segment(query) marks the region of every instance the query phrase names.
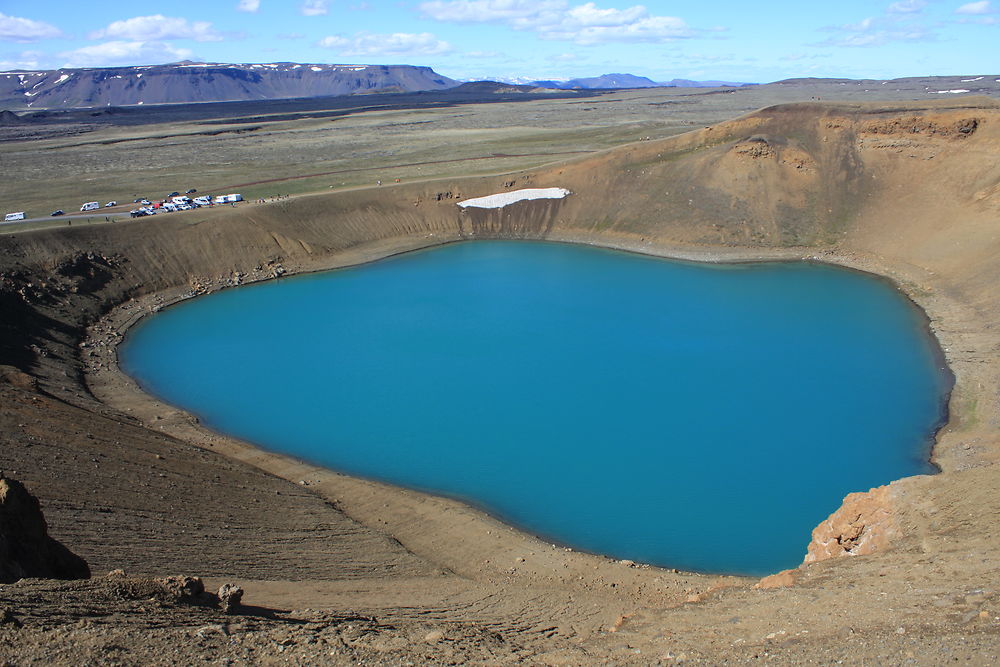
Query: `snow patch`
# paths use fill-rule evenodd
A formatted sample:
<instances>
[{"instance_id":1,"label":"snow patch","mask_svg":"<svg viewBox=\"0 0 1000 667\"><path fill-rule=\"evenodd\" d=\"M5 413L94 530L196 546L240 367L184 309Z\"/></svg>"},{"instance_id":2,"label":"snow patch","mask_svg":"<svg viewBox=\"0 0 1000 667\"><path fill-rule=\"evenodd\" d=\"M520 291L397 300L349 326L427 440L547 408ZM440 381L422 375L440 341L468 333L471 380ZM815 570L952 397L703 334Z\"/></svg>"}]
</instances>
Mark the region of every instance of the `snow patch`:
<instances>
[{"instance_id":1,"label":"snow patch","mask_svg":"<svg viewBox=\"0 0 1000 667\"><path fill-rule=\"evenodd\" d=\"M520 201L539 199L561 199L572 193L566 188L528 188L464 200L456 204L461 207L488 208L501 208Z\"/></svg>"},{"instance_id":2,"label":"snow patch","mask_svg":"<svg viewBox=\"0 0 1000 667\"><path fill-rule=\"evenodd\" d=\"M953 90L948 90L930 91L934 94L959 94L971 92L967 89L951 89Z\"/></svg>"},{"instance_id":3,"label":"snow patch","mask_svg":"<svg viewBox=\"0 0 1000 667\"><path fill-rule=\"evenodd\" d=\"M70 78L70 75L66 74L64 74L60 76L60 78L56 81L55 81L53 85L58 85L62 83Z\"/></svg>"},{"instance_id":4,"label":"snow patch","mask_svg":"<svg viewBox=\"0 0 1000 667\"><path fill-rule=\"evenodd\" d=\"M323 71L321 67L313 66L309 68L315 72Z\"/></svg>"},{"instance_id":5,"label":"snow patch","mask_svg":"<svg viewBox=\"0 0 1000 667\"><path fill-rule=\"evenodd\" d=\"M970 79L964 79L960 81L963 83L979 81L985 78L984 77L984 76L974 78Z\"/></svg>"}]
</instances>

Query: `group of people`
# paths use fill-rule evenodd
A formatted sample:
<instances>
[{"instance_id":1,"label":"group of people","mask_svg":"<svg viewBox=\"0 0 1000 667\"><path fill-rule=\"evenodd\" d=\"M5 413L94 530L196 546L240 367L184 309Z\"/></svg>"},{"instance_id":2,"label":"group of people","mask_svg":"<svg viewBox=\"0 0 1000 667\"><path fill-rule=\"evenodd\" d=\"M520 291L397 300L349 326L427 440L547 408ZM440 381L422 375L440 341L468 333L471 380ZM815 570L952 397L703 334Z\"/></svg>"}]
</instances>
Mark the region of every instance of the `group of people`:
<instances>
[{"instance_id":1,"label":"group of people","mask_svg":"<svg viewBox=\"0 0 1000 667\"><path fill-rule=\"evenodd\" d=\"M273 195L267 198L258 198L255 203L261 204L266 203L269 201L274 202L272 201L276 201L287 198L291 195L283 194Z\"/></svg>"}]
</instances>

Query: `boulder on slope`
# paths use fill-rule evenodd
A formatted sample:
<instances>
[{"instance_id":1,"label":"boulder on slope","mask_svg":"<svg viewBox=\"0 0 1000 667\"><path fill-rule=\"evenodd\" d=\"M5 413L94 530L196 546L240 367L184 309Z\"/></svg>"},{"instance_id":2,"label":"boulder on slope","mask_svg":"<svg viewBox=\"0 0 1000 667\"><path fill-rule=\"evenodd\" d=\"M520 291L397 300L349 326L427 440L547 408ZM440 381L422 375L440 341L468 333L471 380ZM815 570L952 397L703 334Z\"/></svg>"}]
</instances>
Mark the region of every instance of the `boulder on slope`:
<instances>
[{"instance_id":1,"label":"boulder on slope","mask_svg":"<svg viewBox=\"0 0 1000 667\"><path fill-rule=\"evenodd\" d=\"M63 545L48 535L46 522L37 499L29 493L19 481L5 477L0 473L0 583L12 583L23 578L77 579L89 578L91 572L86 562Z\"/></svg>"}]
</instances>

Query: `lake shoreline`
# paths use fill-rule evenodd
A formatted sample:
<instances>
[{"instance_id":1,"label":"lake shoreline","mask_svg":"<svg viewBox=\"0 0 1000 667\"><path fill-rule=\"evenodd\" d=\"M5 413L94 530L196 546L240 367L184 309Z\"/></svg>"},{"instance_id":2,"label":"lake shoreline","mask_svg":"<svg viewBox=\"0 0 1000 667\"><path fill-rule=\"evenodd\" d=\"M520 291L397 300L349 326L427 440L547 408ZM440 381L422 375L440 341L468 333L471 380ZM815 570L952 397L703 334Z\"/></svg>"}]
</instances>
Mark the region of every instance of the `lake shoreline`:
<instances>
[{"instance_id":1,"label":"lake shoreline","mask_svg":"<svg viewBox=\"0 0 1000 667\"><path fill-rule=\"evenodd\" d=\"M398 504L419 496L421 504L436 505L441 513L460 512L472 524L452 539L466 541L482 531L517 535L511 543L536 551L547 549L573 554L594 562L593 567L618 564L616 558L574 550L509 526L479 506L442 495L421 492L370 479L353 477L219 433L200 424L197 418L148 394L117 366L117 351L113 367L87 374L87 383L94 395L112 407L128 411L146 424L252 465L296 483L306 482L309 489L346 510L350 517L370 527L384 529L397 540L411 531L402 531L401 524L419 519L398 508L389 518L381 511L371 512L371 505L390 498ZM922 314L935 349L944 352L927 315L906 290L871 263L855 255L840 256L834 252L792 248L787 249L666 247L627 239L614 240L604 236L600 243L575 237L534 240L529 242L551 242L590 246L664 259L706 263L747 263L797 261L814 261L861 272L888 283ZM333 257L323 266L287 267L282 276L301 275L358 266L410 253L468 240L455 238L426 243L427 239L402 239L358 248L343 256ZM87 339L89 348L113 348L139 320L136 310L147 315L194 297L191 293L155 294L113 310L92 332L104 332ZM419 544L411 550L442 567L469 577L477 573L476 563L455 561L450 550L443 552ZM480 550L485 560L512 547L504 541ZM344 497L363 489L372 496L355 508ZM684 571L684 575L704 577L733 577L750 581L757 577ZM674 574L673 569L644 565L659 576ZM203 293L234 287L225 284L209 286ZM935 465L933 443L928 452L930 462ZM436 530L442 530L437 521L430 521ZM946 408L950 392L942 400ZM401 540L410 549L410 542Z\"/></svg>"}]
</instances>

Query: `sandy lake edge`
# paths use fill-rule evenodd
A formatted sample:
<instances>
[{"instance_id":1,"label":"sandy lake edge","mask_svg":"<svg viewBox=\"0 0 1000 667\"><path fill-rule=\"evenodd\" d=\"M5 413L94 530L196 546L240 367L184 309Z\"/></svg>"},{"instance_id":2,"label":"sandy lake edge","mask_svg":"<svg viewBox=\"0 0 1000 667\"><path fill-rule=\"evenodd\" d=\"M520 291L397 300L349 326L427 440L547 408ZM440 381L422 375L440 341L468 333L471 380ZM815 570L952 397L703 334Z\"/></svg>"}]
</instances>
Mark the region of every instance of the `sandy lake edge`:
<instances>
[{"instance_id":1,"label":"sandy lake edge","mask_svg":"<svg viewBox=\"0 0 1000 667\"><path fill-rule=\"evenodd\" d=\"M521 550L540 551L548 549L582 559L598 569L619 564L615 559L554 545L503 523L482 510L456 500L365 479L356 478L279 453L272 452L203 427L195 416L161 401L146 392L117 366L117 354L87 368L86 383L95 396L109 406L137 417L143 424L304 486L333 503L354 520L399 540L407 549L445 569L472 579L497 576L483 569L483 564L504 562L505 555ZM937 300L922 298L927 292L906 289L906 284L915 285L917 276L906 273L906 267L881 265L871 256L810 248L704 248L664 245L602 236L596 239L574 234L553 234L547 241L589 245L668 259L710 263L790 261L800 260L815 261L864 272L888 281L926 316L927 327L942 352L946 349L932 315ZM118 306L88 330L87 348L112 349L143 316L196 296L175 291L153 294ZM405 253L466 240L458 238L404 238L368 244L334 255L316 265L288 266L282 277L356 266ZM676 570L646 566L653 577L677 574ZM457 551L451 547L456 541L476 545L474 549ZM233 286L223 284L204 286L204 294ZM715 579L721 575L686 572L685 576ZM931 460L936 466L939 438L935 436ZM536 572L533 577L547 578L544 572ZM732 577L751 582L755 577ZM945 420L938 434L948 427Z\"/></svg>"}]
</instances>

